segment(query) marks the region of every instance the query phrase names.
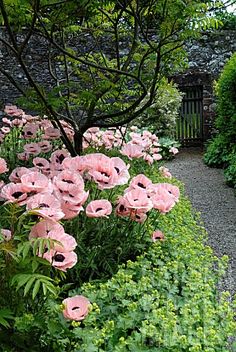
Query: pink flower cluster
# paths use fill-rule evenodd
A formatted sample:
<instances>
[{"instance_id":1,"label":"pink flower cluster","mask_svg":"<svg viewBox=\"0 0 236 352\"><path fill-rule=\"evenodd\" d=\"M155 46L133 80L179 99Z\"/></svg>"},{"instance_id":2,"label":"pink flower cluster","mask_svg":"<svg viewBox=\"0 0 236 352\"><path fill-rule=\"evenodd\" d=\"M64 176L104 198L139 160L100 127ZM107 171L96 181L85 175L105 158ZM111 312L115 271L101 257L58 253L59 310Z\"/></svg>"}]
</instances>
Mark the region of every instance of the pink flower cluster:
<instances>
[{"instance_id":1,"label":"pink flower cluster","mask_svg":"<svg viewBox=\"0 0 236 352\"><path fill-rule=\"evenodd\" d=\"M110 149L122 146L121 153L126 156L130 159L137 158L142 158L150 164L152 164L155 160L157 161L162 159L161 150L158 138L155 134L153 134L146 130L141 133L134 132L137 130L136 126L132 126L130 129L131 131L128 137L130 142L126 143L122 142L122 134L124 135L127 129L123 128L121 130L111 129L104 131L98 128L92 128L88 129L84 135L84 142L83 144L84 148L91 146L95 148L105 147L106 149Z\"/></svg>"},{"instance_id":2,"label":"pink flower cluster","mask_svg":"<svg viewBox=\"0 0 236 352\"><path fill-rule=\"evenodd\" d=\"M143 174L139 174L131 180L129 187L125 191L123 196L119 197L118 202L116 209L116 214L119 216L129 217L134 220L141 223L146 220L148 211L155 209L164 214L170 211L174 206L179 199L180 193L178 187L168 183L161 183L153 184L151 180L144 175Z\"/></svg>"},{"instance_id":3,"label":"pink flower cluster","mask_svg":"<svg viewBox=\"0 0 236 352\"><path fill-rule=\"evenodd\" d=\"M5 107L4 111L10 118L5 117L2 119L3 125L0 130L0 142L4 140L5 136L10 132L12 127L17 127L21 129L21 138L26 140L35 139L41 139L37 142L30 142L25 144L23 148L23 152L17 154L20 160L28 160L31 155L36 156L41 153L46 153L52 150L53 146L50 141L56 140L60 138L61 136L60 130L54 127L52 123L46 117L42 118L38 116L27 115L23 110L17 108L16 106L9 105ZM60 122L63 127L65 132L70 140L73 140L74 132L72 127L66 122L62 120Z\"/></svg>"},{"instance_id":4,"label":"pink flower cluster","mask_svg":"<svg viewBox=\"0 0 236 352\"><path fill-rule=\"evenodd\" d=\"M90 128L86 131L84 135L83 148L85 149L89 147L93 147L96 149L103 147L108 150L112 149L113 148L120 147L122 144L122 129L124 133L126 129L122 128L121 130L115 129L108 129L104 131L97 127L92 127L94 128Z\"/></svg>"},{"instance_id":5,"label":"pink flower cluster","mask_svg":"<svg viewBox=\"0 0 236 352\"><path fill-rule=\"evenodd\" d=\"M157 136L146 130L145 130L141 133L139 133L132 131L129 135L131 139L130 140L127 144L125 144L121 150L121 154L126 155L129 159L138 158L143 158L148 164L152 164L155 161L161 160L162 159L160 144Z\"/></svg>"},{"instance_id":6,"label":"pink flower cluster","mask_svg":"<svg viewBox=\"0 0 236 352\"><path fill-rule=\"evenodd\" d=\"M3 186L0 195L8 203L17 203L20 205L26 205L26 209L44 218L56 221L63 219L70 219L76 217L83 209L83 205L88 198L89 192L84 190L84 179L89 179L94 181L99 189L109 189L118 185L122 185L127 183L130 176L128 170L128 166L118 157L109 158L103 154L97 153L84 156L77 156L73 158L64 150L56 150L51 156L49 161L44 158L33 158L34 168L17 167L13 170L9 178L11 182ZM101 202L98 204L93 204L88 205L86 213L90 216L96 216L99 214L108 215L112 212L107 202ZM103 209L106 208L105 214ZM97 211L97 215L93 214Z\"/></svg>"}]
</instances>

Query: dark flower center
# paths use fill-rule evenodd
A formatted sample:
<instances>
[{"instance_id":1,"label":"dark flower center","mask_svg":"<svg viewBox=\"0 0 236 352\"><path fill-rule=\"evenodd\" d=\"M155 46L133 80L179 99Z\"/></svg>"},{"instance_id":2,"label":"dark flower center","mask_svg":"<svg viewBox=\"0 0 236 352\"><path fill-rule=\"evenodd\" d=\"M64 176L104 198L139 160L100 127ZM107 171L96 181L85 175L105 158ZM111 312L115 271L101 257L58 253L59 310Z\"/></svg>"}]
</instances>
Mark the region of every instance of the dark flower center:
<instances>
[{"instance_id":1,"label":"dark flower center","mask_svg":"<svg viewBox=\"0 0 236 352\"><path fill-rule=\"evenodd\" d=\"M141 183L139 181L137 185L140 187L145 189L145 186Z\"/></svg>"},{"instance_id":2,"label":"dark flower center","mask_svg":"<svg viewBox=\"0 0 236 352\"><path fill-rule=\"evenodd\" d=\"M19 192L14 192L12 195L13 197L17 199L18 198L22 195L23 195L23 192L17 191Z\"/></svg>"},{"instance_id":3,"label":"dark flower center","mask_svg":"<svg viewBox=\"0 0 236 352\"><path fill-rule=\"evenodd\" d=\"M123 204L120 205L120 210L121 212L125 210L125 208Z\"/></svg>"},{"instance_id":4,"label":"dark flower center","mask_svg":"<svg viewBox=\"0 0 236 352\"><path fill-rule=\"evenodd\" d=\"M32 135L34 134L30 131L27 131L26 134L28 135Z\"/></svg>"},{"instance_id":5,"label":"dark flower center","mask_svg":"<svg viewBox=\"0 0 236 352\"><path fill-rule=\"evenodd\" d=\"M120 171L118 167L114 167L118 174L119 174Z\"/></svg>"},{"instance_id":6,"label":"dark flower center","mask_svg":"<svg viewBox=\"0 0 236 352\"><path fill-rule=\"evenodd\" d=\"M61 164L62 162L65 158L66 157L62 154L58 156L57 159Z\"/></svg>"},{"instance_id":7,"label":"dark flower center","mask_svg":"<svg viewBox=\"0 0 236 352\"><path fill-rule=\"evenodd\" d=\"M49 205L45 203L41 203L40 202L39 207L49 208Z\"/></svg>"},{"instance_id":8,"label":"dark flower center","mask_svg":"<svg viewBox=\"0 0 236 352\"><path fill-rule=\"evenodd\" d=\"M73 307L72 310L80 309L79 305L78 307Z\"/></svg>"},{"instance_id":9,"label":"dark flower center","mask_svg":"<svg viewBox=\"0 0 236 352\"><path fill-rule=\"evenodd\" d=\"M65 258L62 254L57 254L52 258L56 261L59 262L63 262Z\"/></svg>"},{"instance_id":10,"label":"dark flower center","mask_svg":"<svg viewBox=\"0 0 236 352\"><path fill-rule=\"evenodd\" d=\"M107 177L109 177L109 175L105 172L101 172L101 174Z\"/></svg>"},{"instance_id":11,"label":"dark flower center","mask_svg":"<svg viewBox=\"0 0 236 352\"><path fill-rule=\"evenodd\" d=\"M104 208L97 208L96 211L97 212L103 209Z\"/></svg>"},{"instance_id":12,"label":"dark flower center","mask_svg":"<svg viewBox=\"0 0 236 352\"><path fill-rule=\"evenodd\" d=\"M36 165L40 167L44 166L43 165L42 163L37 163Z\"/></svg>"},{"instance_id":13,"label":"dark flower center","mask_svg":"<svg viewBox=\"0 0 236 352\"><path fill-rule=\"evenodd\" d=\"M62 179L62 181L70 184L73 184L74 182L70 180Z\"/></svg>"}]
</instances>

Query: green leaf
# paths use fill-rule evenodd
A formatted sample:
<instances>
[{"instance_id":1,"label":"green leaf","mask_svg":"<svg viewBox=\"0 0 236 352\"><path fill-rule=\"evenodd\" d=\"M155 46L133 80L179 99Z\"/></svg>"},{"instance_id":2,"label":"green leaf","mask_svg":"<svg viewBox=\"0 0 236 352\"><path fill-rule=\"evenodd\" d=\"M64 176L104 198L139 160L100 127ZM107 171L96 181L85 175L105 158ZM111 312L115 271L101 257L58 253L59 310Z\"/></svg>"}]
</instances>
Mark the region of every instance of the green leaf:
<instances>
[{"instance_id":1,"label":"green leaf","mask_svg":"<svg viewBox=\"0 0 236 352\"><path fill-rule=\"evenodd\" d=\"M41 284L40 280L36 280L33 290L32 295L32 299L34 300L36 296L39 291L40 285Z\"/></svg>"},{"instance_id":2,"label":"green leaf","mask_svg":"<svg viewBox=\"0 0 236 352\"><path fill-rule=\"evenodd\" d=\"M28 281L24 289L24 296L26 296L30 289L33 284L34 280L35 282L35 277L31 277Z\"/></svg>"},{"instance_id":3,"label":"green leaf","mask_svg":"<svg viewBox=\"0 0 236 352\"><path fill-rule=\"evenodd\" d=\"M14 317L12 311L10 309L6 308L7 309L0 309L0 325L1 325L7 328L11 326L9 324L7 320L7 319L12 320L10 319L14 319Z\"/></svg>"}]
</instances>

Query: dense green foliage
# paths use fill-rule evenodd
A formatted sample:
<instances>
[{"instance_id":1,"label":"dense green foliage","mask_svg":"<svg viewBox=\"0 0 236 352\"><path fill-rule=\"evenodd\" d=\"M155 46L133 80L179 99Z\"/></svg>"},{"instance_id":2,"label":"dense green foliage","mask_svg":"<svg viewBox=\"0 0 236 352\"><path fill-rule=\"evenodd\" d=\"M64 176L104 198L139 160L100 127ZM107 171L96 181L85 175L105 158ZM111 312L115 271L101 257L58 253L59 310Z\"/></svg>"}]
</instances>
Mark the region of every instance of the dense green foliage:
<instances>
[{"instance_id":1,"label":"dense green foliage","mask_svg":"<svg viewBox=\"0 0 236 352\"><path fill-rule=\"evenodd\" d=\"M221 27L219 28L226 30L236 30L236 16L234 13L230 13L224 10L217 10L215 14L216 18L220 20L222 23Z\"/></svg>"},{"instance_id":2,"label":"dense green foliage","mask_svg":"<svg viewBox=\"0 0 236 352\"><path fill-rule=\"evenodd\" d=\"M179 113L180 108L183 95L177 88L173 82L168 82L165 78L160 83L156 96L152 105L148 108L146 110L138 120L137 124L144 127L148 125L153 132L159 136L171 137L175 137L176 125L176 119ZM133 122L136 123L136 121Z\"/></svg>"},{"instance_id":3,"label":"dense green foliage","mask_svg":"<svg viewBox=\"0 0 236 352\"><path fill-rule=\"evenodd\" d=\"M215 124L218 131L217 135L209 144L204 159L209 166L222 167L226 169L225 171L227 182L233 186L236 185L235 179L236 171L235 165L236 143L236 55L235 53L227 63L220 77L216 87L217 99L217 115Z\"/></svg>"}]
</instances>

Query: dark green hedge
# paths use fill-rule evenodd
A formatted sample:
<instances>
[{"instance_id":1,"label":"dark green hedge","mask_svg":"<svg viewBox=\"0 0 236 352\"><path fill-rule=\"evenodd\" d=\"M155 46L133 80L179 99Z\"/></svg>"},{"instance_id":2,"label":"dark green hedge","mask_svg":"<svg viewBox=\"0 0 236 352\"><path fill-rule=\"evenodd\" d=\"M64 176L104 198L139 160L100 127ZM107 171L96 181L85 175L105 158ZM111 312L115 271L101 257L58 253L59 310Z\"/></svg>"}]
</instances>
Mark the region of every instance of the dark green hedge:
<instances>
[{"instance_id":1,"label":"dark green hedge","mask_svg":"<svg viewBox=\"0 0 236 352\"><path fill-rule=\"evenodd\" d=\"M219 79L216 90L217 96L217 115L215 123L218 133L216 137L209 143L204 158L207 165L215 167L224 167L227 181L230 185L235 186L236 184L236 167L235 163L236 145L236 52L227 63Z\"/></svg>"}]
</instances>

